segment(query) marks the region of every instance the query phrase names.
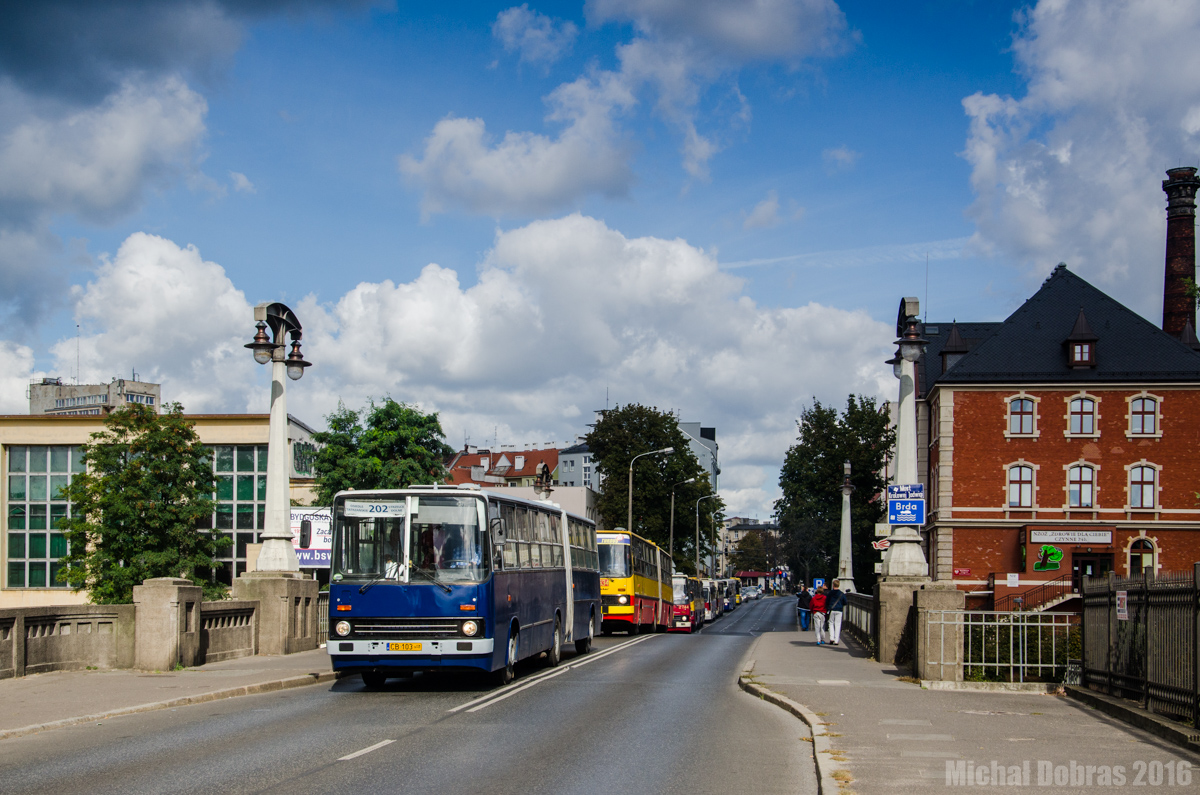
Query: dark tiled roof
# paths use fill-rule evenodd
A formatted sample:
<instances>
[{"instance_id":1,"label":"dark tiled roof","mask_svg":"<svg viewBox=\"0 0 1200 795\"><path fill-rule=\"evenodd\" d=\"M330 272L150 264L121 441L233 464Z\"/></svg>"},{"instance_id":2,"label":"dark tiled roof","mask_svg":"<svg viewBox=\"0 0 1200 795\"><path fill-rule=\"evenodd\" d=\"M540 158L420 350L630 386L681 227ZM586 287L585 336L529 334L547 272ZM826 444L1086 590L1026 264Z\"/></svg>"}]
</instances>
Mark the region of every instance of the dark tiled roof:
<instances>
[{"instance_id":1,"label":"dark tiled roof","mask_svg":"<svg viewBox=\"0 0 1200 795\"><path fill-rule=\"evenodd\" d=\"M950 340L951 329L956 327L960 338L970 350L975 348L999 328L1003 324L998 322L974 323L970 322L962 323L926 323L922 331L922 336L930 341L918 365L921 369L919 396L923 397L928 391L928 386L941 378L943 361L941 353Z\"/></svg>"},{"instance_id":2,"label":"dark tiled roof","mask_svg":"<svg viewBox=\"0 0 1200 795\"><path fill-rule=\"evenodd\" d=\"M563 449L559 451L559 456L590 452L587 443L580 443Z\"/></svg>"},{"instance_id":3,"label":"dark tiled roof","mask_svg":"<svg viewBox=\"0 0 1200 795\"><path fill-rule=\"evenodd\" d=\"M933 376L923 383L1065 382L1200 381L1200 353L1185 345L1060 265L1033 296L977 345L970 342L971 351L946 373L940 373L941 361L931 341L925 357L925 374ZM1065 342L1075 329L1081 312L1086 315L1086 324L1097 338L1094 367L1070 368ZM967 327L997 324L959 324L960 332L968 338Z\"/></svg>"}]
</instances>

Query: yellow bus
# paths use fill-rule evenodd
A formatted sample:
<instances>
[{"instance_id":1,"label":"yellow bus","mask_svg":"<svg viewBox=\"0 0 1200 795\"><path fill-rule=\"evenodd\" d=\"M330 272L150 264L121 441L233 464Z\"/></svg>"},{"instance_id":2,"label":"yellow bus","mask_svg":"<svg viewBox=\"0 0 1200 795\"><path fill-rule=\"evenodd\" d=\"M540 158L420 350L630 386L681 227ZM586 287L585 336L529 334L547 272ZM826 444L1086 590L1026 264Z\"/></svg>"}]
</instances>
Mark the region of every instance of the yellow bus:
<instances>
[{"instance_id":1,"label":"yellow bus","mask_svg":"<svg viewBox=\"0 0 1200 795\"><path fill-rule=\"evenodd\" d=\"M620 530L597 533L597 546L599 554L602 616L602 632L625 631L632 634L665 630L669 627L672 603L672 568L667 554L655 544L637 535Z\"/></svg>"}]
</instances>

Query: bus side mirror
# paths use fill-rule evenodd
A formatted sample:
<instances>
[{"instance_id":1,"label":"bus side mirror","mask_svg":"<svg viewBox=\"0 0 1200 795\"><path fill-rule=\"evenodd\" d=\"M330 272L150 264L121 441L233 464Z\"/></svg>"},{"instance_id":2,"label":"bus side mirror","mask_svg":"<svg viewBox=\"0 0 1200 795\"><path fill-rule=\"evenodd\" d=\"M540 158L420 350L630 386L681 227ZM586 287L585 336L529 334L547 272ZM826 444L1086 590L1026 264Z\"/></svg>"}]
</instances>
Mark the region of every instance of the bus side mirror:
<instances>
[{"instance_id":1,"label":"bus side mirror","mask_svg":"<svg viewBox=\"0 0 1200 795\"><path fill-rule=\"evenodd\" d=\"M506 541L506 533L503 524L499 518L491 520L490 524L491 536L493 545L497 547L501 547L505 545Z\"/></svg>"},{"instance_id":2,"label":"bus side mirror","mask_svg":"<svg viewBox=\"0 0 1200 795\"><path fill-rule=\"evenodd\" d=\"M306 549L310 547L311 542L312 524L310 520L306 519L301 522L299 545L302 549Z\"/></svg>"}]
</instances>

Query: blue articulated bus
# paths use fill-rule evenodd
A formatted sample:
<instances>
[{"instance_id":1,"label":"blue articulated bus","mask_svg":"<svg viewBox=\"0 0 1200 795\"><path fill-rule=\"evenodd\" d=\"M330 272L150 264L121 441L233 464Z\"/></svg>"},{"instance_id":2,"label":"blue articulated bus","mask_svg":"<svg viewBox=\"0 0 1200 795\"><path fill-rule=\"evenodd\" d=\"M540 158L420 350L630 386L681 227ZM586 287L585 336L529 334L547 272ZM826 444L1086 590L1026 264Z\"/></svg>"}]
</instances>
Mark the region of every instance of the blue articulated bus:
<instances>
[{"instance_id":1,"label":"blue articulated bus","mask_svg":"<svg viewBox=\"0 0 1200 795\"><path fill-rule=\"evenodd\" d=\"M380 688L388 677L438 669L460 669L493 672L501 684L513 680L516 662L546 652L550 665L558 664L563 644L573 642L579 654L589 650L601 617L595 523L550 503L518 498L471 486L426 486L395 490L345 491L334 496L328 651L335 671L359 672L368 688Z\"/></svg>"}]
</instances>

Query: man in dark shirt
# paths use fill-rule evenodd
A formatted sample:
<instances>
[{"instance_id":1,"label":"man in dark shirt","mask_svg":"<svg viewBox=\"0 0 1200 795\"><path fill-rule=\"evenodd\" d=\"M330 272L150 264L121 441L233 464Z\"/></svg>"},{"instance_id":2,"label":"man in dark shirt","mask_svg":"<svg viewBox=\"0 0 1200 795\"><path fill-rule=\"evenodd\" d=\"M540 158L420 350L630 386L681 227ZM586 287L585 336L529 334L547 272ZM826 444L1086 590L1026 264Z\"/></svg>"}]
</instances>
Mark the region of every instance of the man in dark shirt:
<instances>
[{"instance_id":1,"label":"man in dark shirt","mask_svg":"<svg viewBox=\"0 0 1200 795\"><path fill-rule=\"evenodd\" d=\"M845 593L840 590L840 582L837 578L831 582L832 588L828 593L826 603L828 614L828 622L829 645L839 645L843 613L847 600Z\"/></svg>"}]
</instances>

